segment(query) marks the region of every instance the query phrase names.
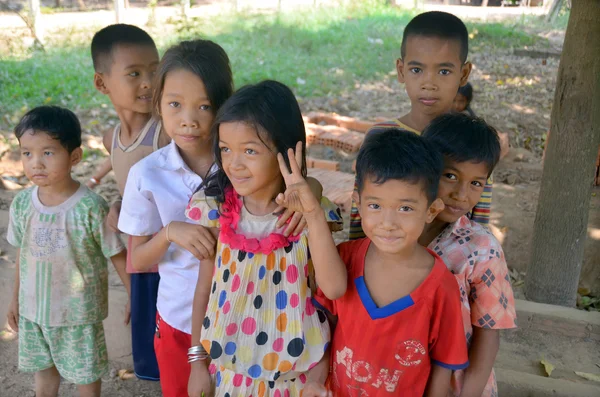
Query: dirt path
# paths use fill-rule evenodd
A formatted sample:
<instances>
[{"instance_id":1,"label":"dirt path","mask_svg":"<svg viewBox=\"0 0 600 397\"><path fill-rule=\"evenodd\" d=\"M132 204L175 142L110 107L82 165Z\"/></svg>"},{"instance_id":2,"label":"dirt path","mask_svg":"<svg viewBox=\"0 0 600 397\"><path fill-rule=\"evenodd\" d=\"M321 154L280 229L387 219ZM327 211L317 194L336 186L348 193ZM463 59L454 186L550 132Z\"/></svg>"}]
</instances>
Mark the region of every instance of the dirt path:
<instances>
[{"instance_id":1,"label":"dirt path","mask_svg":"<svg viewBox=\"0 0 600 397\"><path fill-rule=\"evenodd\" d=\"M531 240L542 171L540 156L548 127L558 64L556 59L543 60L514 56L511 49L485 49L473 49L471 58L475 66L471 79L475 89L474 110L499 129L509 133L513 149L509 157L501 163L495 173L494 196L492 211L493 230L502 243L510 266L516 279L515 288L517 295L522 297L520 285L531 255ZM394 117L407 111L409 104L403 88L396 82L391 62L389 76L384 76L380 82L365 84L357 83L354 90L334 96L300 99L303 112L318 111L333 112L366 120ZM0 335L0 396L33 396L31 375L19 373L16 367L16 341L10 339L11 335L3 331ZM592 198L589 230L582 281L586 286L600 288L600 189L595 189ZM23 176L14 138L7 141L0 140L0 172L8 189L21 189L27 182ZM114 376L106 376L103 395L120 397L131 396L160 396L158 384L134 380L123 381ZM0 271L10 271L14 258L14 251L5 240L8 208L16 190L0 190ZM60 14L60 23L81 23L89 16L96 23L111 23L115 15L110 11L99 11L91 13ZM315 148L310 154L316 157L341 161L342 170L350 171L353 156L335 151ZM84 182L103 158L89 158L76 168L75 175ZM110 201L117 194L113 181L109 176L97 190ZM565 366L578 358L584 351L564 346ZM145 24L148 11L131 9L132 20L128 22ZM530 343L515 336L508 340L513 351L527 350L518 343ZM74 387L66 384L60 396L73 396ZM562 33L550 32L553 42L560 46ZM98 145L98 136L86 136L88 146ZM7 27L11 17L0 14L0 26ZM111 274L111 288L120 289L116 276ZM542 334L534 349L546 349ZM168 17L170 11L161 9L159 15ZM95 117L86 114L78 115L84 119ZM48 16L47 21L54 21L57 16ZM4 318L0 318L0 330L4 325ZM511 356L501 356L509 362ZM216 2L206 1L208 7Z\"/></svg>"}]
</instances>

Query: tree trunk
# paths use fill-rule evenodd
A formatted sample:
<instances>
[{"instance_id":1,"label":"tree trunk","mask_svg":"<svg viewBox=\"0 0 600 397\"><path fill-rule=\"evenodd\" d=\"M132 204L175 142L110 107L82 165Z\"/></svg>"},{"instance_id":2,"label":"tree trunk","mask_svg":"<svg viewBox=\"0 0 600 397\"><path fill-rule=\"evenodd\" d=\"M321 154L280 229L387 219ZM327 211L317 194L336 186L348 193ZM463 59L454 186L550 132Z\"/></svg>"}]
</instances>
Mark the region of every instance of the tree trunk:
<instances>
[{"instance_id":1,"label":"tree trunk","mask_svg":"<svg viewBox=\"0 0 600 397\"><path fill-rule=\"evenodd\" d=\"M44 40L44 33L41 22L41 15L40 0L29 0L28 4L29 6L29 21L31 25L30 28L33 34L34 38L38 43L42 44Z\"/></svg>"},{"instance_id":2,"label":"tree trunk","mask_svg":"<svg viewBox=\"0 0 600 397\"><path fill-rule=\"evenodd\" d=\"M547 22L551 22L555 20L559 13L561 9L564 0L552 0L547 10L546 20Z\"/></svg>"},{"instance_id":3,"label":"tree trunk","mask_svg":"<svg viewBox=\"0 0 600 397\"><path fill-rule=\"evenodd\" d=\"M532 260L527 270L525 292L528 299L539 302L569 306L575 306L578 283L583 261L584 246L587 231L591 190L596 158L600 139L600 52L600 0L578 0L573 3L560 62L556 89L551 117L551 138L548 143L539 198L534 227Z\"/></svg>"},{"instance_id":4,"label":"tree trunk","mask_svg":"<svg viewBox=\"0 0 600 397\"><path fill-rule=\"evenodd\" d=\"M114 4L115 12L116 23L123 23L125 18L124 15L124 0L114 0ZM83 0L78 0L81 1Z\"/></svg>"}]
</instances>

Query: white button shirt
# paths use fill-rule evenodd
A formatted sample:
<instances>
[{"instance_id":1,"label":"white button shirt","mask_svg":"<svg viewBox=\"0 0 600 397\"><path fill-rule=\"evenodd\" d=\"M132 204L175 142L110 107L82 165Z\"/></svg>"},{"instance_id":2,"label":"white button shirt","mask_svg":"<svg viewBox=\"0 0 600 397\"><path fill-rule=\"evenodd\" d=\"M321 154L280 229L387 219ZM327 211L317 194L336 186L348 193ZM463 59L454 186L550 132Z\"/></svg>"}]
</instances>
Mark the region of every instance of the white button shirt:
<instances>
[{"instance_id":1,"label":"white button shirt","mask_svg":"<svg viewBox=\"0 0 600 397\"><path fill-rule=\"evenodd\" d=\"M131 236L152 236L173 221L189 222L185 215L185 210L191 197L201 184L202 178L192 171L184 162L173 140L169 145L152 153L134 165L130 170L125 189L118 226L121 231ZM191 335L192 303L198 276L199 262L191 253L173 243L162 258L157 258L160 279L157 302L157 309L163 320L171 326Z\"/></svg>"}]
</instances>

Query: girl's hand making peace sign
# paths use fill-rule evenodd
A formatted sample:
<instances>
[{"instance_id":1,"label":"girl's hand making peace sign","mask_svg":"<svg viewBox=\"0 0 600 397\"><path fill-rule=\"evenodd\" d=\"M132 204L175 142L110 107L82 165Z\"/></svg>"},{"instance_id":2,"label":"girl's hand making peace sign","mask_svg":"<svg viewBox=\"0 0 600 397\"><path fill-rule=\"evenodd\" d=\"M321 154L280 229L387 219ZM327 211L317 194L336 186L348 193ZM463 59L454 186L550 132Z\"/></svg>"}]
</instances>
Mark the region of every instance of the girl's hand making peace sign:
<instances>
[{"instance_id":1,"label":"girl's hand making peace sign","mask_svg":"<svg viewBox=\"0 0 600 397\"><path fill-rule=\"evenodd\" d=\"M281 152L277 154L280 170L286 185L286 189L284 193L280 193L276 198L277 204L285 207L289 210L306 215L320 209L320 204L303 176L301 172L301 167L303 155L302 146L302 142L298 142L296 146L295 154L293 149L288 149L288 157L290 164L290 170L288 167Z\"/></svg>"}]
</instances>

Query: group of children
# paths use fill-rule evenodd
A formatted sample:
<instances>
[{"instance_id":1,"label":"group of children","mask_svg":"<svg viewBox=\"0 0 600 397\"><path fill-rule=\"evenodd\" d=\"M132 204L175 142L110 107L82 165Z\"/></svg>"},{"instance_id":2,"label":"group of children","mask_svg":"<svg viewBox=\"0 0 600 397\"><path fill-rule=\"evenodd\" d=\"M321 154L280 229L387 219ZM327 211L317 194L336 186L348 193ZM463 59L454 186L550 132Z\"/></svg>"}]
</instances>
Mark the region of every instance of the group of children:
<instances>
[{"instance_id":1,"label":"group of children","mask_svg":"<svg viewBox=\"0 0 600 397\"><path fill-rule=\"evenodd\" d=\"M497 132L482 120L452 111L455 97L470 75L467 29L459 19L447 13L431 12L416 16L405 28L397 72L411 99L411 112L397 120L376 125L368 132L357 159L350 241L336 246L330 233L343 227L339 211L322 193L322 186L306 174L306 133L298 104L289 87L270 79L235 91L228 56L218 44L207 40L184 41L170 48L161 60L150 36L138 27L120 24L101 29L92 40L95 88L110 98L121 123L103 138L111 159L87 185L93 187L112 166L123 199L110 205L71 176L71 170L81 159L81 129L75 114L65 109L44 105L28 112L15 128L26 176L36 185L19 193L11 206L8 241L18 248L14 296L8 315L9 325L19 331L19 369L35 373L36 396L57 396L61 377L78 385L80 396L98 396L108 364L102 321L107 315L107 258L111 259L129 293L125 321L130 308L134 370L140 379L159 380L165 397L407 396L497 396L492 366L499 347L499 329L516 327L514 301L502 247L485 227L491 199L490 177L501 153ZM123 245L118 232L127 236Z\"/></svg>"}]
</instances>

